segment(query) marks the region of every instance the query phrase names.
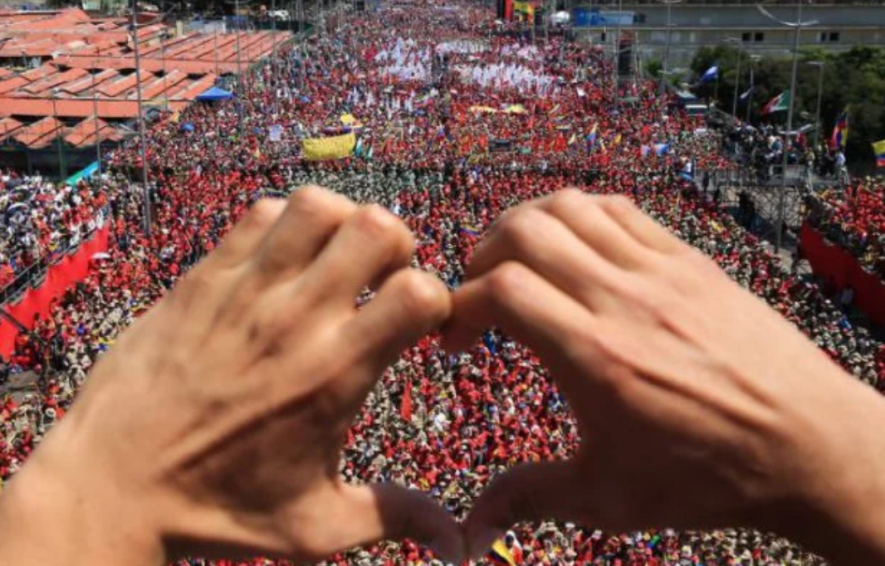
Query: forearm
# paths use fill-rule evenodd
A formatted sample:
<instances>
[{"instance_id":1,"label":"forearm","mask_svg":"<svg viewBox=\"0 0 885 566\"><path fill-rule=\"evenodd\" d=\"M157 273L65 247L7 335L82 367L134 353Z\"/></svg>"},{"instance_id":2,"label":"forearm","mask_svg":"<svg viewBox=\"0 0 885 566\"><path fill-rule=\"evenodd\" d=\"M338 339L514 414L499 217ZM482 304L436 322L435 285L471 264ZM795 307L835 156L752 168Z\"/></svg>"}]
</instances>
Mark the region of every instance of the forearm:
<instances>
[{"instance_id":1,"label":"forearm","mask_svg":"<svg viewBox=\"0 0 885 566\"><path fill-rule=\"evenodd\" d=\"M128 503L131 499L118 497L99 480L94 485L76 477L77 471L56 465L59 459L41 458L42 447L7 486L0 499L0 564L40 565L117 564L131 566L155 566L163 563L164 559L159 538L146 528Z\"/></svg>"}]
</instances>

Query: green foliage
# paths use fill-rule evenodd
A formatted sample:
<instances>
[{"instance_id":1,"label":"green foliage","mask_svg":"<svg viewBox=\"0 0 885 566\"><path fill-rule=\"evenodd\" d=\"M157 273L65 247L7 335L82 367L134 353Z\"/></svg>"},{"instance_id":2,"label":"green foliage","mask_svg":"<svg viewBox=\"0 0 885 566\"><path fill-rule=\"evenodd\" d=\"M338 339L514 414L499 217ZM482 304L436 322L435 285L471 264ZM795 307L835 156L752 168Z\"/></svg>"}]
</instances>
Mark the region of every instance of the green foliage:
<instances>
[{"instance_id":1,"label":"green foliage","mask_svg":"<svg viewBox=\"0 0 885 566\"><path fill-rule=\"evenodd\" d=\"M821 85L821 119L823 126L820 136L822 142L828 140L838 115L848 106L850 129L847 152L850 162L870 164L874 158L870 143L885 138L885 107L882 103L885 98L885 48L861 45L842 53L830 53L817 48L805 48L801 51L797 74L796 111L795 124L799 125L813 121L816 113L820 69L810 65L809 61L823 61L825 65ZM738 59L742 60L738 91L743 93L749 86L750 59L730 44L700 49L690 66L697 77L716 63L720 68L719 85L712 83L700 86L695 90L699 96L711 99L718 95L719 107L727 111L731 110L737 77ZM789 88L792 65L791 58L787 56L781 58L765 57L754 63L755 81L751 117L752 123L765 122L783 123L786 119L786 112L762 117L759 112L767 101ZM744 103L739 103L738 115L744 118L746 110Z\"/></svg>"},{"instance_id":2,"label":"green foliage","mask_svg":"<svg viewBox=\"0 0 885 566\"><path fill-rule=\"evenodd\" d=\"M663 65L661 61L657 59L652 59L647 62L646 67L646 72L651 78L659 79L663 70Z\"/></svg>"}]
</instances>

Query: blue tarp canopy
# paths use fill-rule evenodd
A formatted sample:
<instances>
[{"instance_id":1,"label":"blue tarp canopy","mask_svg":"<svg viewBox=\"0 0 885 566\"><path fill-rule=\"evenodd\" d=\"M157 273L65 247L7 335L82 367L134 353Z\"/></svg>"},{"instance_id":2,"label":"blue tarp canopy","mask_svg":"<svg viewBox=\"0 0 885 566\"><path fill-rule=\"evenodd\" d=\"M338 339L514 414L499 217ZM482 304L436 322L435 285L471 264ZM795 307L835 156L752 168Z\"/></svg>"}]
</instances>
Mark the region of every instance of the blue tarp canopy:
<instances>
[{"instance_id":1,"label":"blue tarp canopy","mask_svg":"<svg viewBox=\"0 0 885 566\"><path fill-rule=\"evenodd\" d=\"M213 86L213 87L196 97L196 100L202 102L210 102L226 100L233 98L233 94L221 88Z\"/></svg>"}]
</instances>

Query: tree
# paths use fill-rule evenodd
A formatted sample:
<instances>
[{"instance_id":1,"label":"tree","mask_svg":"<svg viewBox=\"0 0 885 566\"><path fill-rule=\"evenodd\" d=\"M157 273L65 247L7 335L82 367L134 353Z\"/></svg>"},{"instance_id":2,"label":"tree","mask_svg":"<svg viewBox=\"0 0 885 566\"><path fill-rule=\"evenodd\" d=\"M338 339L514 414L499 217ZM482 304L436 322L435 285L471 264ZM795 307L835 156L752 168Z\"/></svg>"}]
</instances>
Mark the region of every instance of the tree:
<instances>
[{"instance_id":1,"label":"tree","mask_svg":"<svg viewBox=\"0 0 885 566\"><path fill-rule=\"evenodd\" d=\"M801 51L797 75L797 87L794 95L795 113L795 125L814 122L818 94L819 68L807 64L811 61L822 61L824 65L821 93L821 140L827 143L837 118L848 107L850 128L846 153L853 166L862 170L872 168L874 157L870 144L885 137L885 109L880 102L885 99L885 50L879 47L855 46L849 51L837 54L826 52L818 48L806 48ZM728 45L699 49L690 66L698 78L713 65L719 65L719 84L711 83L697 86L695 90L700 97L711 99L718 93L719 107L730 111L734 93L739 50ZM792 62L790 57L764 57L755 64L755 84L751 123L782 123L786 122L786 112L762 117L760 112L765 103L789 88ZM749 87L750 58L743 55L739 90L744 91ZM743 118L745 107L741 104L737 113Z\"/></svg>"}]
</instances>

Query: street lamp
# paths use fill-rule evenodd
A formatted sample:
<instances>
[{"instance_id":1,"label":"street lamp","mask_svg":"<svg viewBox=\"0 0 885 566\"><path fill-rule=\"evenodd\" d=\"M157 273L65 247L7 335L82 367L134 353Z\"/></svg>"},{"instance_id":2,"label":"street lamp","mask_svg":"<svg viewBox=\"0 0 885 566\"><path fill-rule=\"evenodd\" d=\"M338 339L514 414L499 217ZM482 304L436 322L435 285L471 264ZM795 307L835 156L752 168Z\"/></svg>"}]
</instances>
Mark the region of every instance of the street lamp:
<instances>
[{"instance_id":1,"label":"street lamp","mask_svg":"<svg viewBox=\"0 0 885 566\"><path fill-rule=\"evenodd\" d=\"M613 97L615 110L619 105L619 68L618 70L621 45L621 33L623 9L623 0L618 0L617 34L615 40L615 47L613 51L614 55L614 74Z\"/></svg>"},{"instance_id":2,"label":"street lamp","mask_svg":"<svg viewBox=\"0 0 885 566\"><path fill-rule=\"evenodd\" d=\"M740 86L741 69L743 54L742 42L739 38L733 37L729 37L724 40L727 42L736 44L739 52L736 76L734 88L733 101L733 116L737 119L738 94Z\"/></svg>"},{"instance_id":3,"label":"street lamp","mask_svg":"<svg viewBox=\"0 0 885 566\"><path fill-rule=\"evenodd\" d=\"M746 104L746 123L749 124L751 119L751 114L753 98L755 86L755 64L762 58L760 55L752 54L750 56L750 82L748 90L748 96Z\"/></svg>"},{"instance_id":4,"label":"street lamp","mask_svg":"<svg viewBox=\"0 0 885 566\"><path fill-rule=\"evenodd\" d=\"M671 28L673 27L672 18L672 6L682 2L682 0L657 0L667 5L666 37L665 44L665 50L663 70L660 86L660 94L663 95L665 82L664 79L669 70L669 62L671 42Z\"/></svg>"},{"instance_id":5,"label":"street lamp","mask_svg":"<svg viewBox=\"0 0 885 566\"><path fill-rule=\"evenodd\" d=\"M821 118L822 96L822 90L825 62L823 61L809 61L808 65L815 67L818 67L819 72L818 79L818 88L816 108L816 125L814 137L814 147L817 148L819 141L820 131L822 127Z\"/></svg>"},{"instance_id":6,"label":"street lamp","mask_svg":"<svg viewBox=\"0 0 885 566\"><path fill-rule=\"evenodd\" d=\"M787 124L783 146L782 181L778 202L778 213L776 243L776 253L781 251L784 225L787 176L789 136L793 128L793 117L795 104L799 49L802 29L819 24L817 20L804 22L802 16L804 0L800 0L797 5L797 18L795 22L781 20L773 15L761 4L756 5L758 11L771 20L781 25L795 30L791 77L791 84L789 92L788 113Z\"/></svg>"},{"instance_id":7,"label":"street lamp","mask_svg":"<svg viewBox=\"0 0 885 566\"><path fill-rule=\"evenodd\" d=\"M144 234L149 236L151 231L151 201L148 183L147 146L146 130L144 121L142 87L142 77L140 63L138 28L136 19L137 13L137 0L132 0L131 7L131 32L133 37L134 51L134 59L136 70L136 86L138 119L142 166L142 178L144 194L143 225Z\"/></svg>"}]
</instances>

